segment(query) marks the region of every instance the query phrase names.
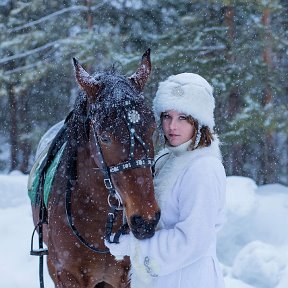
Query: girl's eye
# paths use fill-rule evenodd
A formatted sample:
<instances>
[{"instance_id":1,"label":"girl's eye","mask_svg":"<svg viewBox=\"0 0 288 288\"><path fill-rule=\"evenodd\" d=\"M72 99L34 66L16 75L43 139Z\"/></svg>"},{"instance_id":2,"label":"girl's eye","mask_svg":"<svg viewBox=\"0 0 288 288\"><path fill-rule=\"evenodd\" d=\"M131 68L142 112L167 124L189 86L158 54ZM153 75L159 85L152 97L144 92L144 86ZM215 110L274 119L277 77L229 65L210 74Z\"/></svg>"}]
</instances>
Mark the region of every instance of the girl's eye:
<instances>
[{"instance_id":1,"label":"girl's eye","mask_svg":"<svg viewBox=\"0 0 288 288\"><path fill-rule=\"evenodd\" d=\"M187 120L187 116L182 115L178 117L180 118L178 119L183 120Z\"/></svg>"},{"instance_id":2,"label":"girl's eye","mask_svg":"<svg viewBox=\"0 0 288 288\"><path fill-rule=\"evenodd\" d=\"M163 117L163 119L169 119L170 118L169 114L164 114Z\"/></svg>"}]
</instances>

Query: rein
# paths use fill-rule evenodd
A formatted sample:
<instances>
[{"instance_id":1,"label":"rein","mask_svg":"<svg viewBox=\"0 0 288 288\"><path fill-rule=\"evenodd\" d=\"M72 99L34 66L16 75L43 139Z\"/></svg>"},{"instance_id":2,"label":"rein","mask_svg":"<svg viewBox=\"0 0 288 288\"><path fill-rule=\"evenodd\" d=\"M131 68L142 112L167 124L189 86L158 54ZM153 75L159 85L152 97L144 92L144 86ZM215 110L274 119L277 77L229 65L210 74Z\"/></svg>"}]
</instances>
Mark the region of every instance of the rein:
<instances>
[{"instance_id":1,"label":"rein","mask_svg":"<svg viewBox=\"0 0 288 288\"><path fill-rule=\"evenodd\" d=\"M125 106L123 109L125 122L129 131L130 147L128 161L123 162L113 166L107 166L99 142L97 133L93 124L93 142L97 157L101 167L95 168L101 170L104 178L103 182L108 192L108 204L110 208L107 217L105 236L105 239L110 243L119 243L119 239L121 235L126 233L127 229L129 228L127 223L124 223L121 227L115 234L112 241L111 236L114 222L117 216L118 211L123 209L122 200L113 183L111 176L111 174L117 173L126 170L144 167L145 168L153 166L153 159L148 157L141 159L135 159L134 155L135 145L135 141L138 141L143 148L147 156L149 153L149 147L136 132L133 124L139 122L140 116L130 101L125 101ZM109 253L109 249L100 249L92 244L89 244L81 235L73 223L73 219L71 211L71 203L72 181L68 179L66 189L66 212L69 225L73 232L80 242L93 251L102 254ZM71 175L75 178L72 180L76 180L76 171L75 167L76 163L75 157L71 157L73 163L69 164ZM93 105L85 122L89 120L95 125L95 123L92 117L97 110L99 106ZM111 202L111 198L116 199L118 205L113 205ZM98 167L97 163L95 163Z\"/></svg>"}]
</instances>

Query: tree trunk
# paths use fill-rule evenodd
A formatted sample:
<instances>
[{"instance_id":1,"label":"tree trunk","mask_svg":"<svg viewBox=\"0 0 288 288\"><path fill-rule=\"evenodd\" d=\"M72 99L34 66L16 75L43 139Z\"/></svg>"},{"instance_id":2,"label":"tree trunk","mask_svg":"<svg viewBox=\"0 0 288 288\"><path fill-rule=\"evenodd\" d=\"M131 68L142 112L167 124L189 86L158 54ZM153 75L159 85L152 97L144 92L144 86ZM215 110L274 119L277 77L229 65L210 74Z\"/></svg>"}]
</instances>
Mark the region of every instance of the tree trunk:
<instances>
[{"instance_id":1,"label":"tree trunk","mask_svg":"<svg viewBox=\"0 0 288 288\"><path fill-rule=\"evenodd\" d=\"M21 108L18 113L19 115L19 120L22 126L21 133L19 149L21 152L21 156L22 154L19 170L24 173L28 173L29 171L29 161L31 153L32 147L31 142L29 138L29 136L31 133L32 126L31 125L31 121L29 115L29 109L28 102L26 97L27 94L25 90L20 96L19 103L21 104Z\"/></svg>"},{"instance_id":2,"label":"tree trunk","mask_svg":"<svg viewBox=\"0 0 288 288\"><path fill-rule=\"evenodd\" d=\"M225 57L227 61L228 65L235 65L236 58L233 52L233 46L235 39L235 32L234 15L235 13L233 5L226 5L224 12L224 22L227 28L227 48ZM231 157L229 167L229 174L236 175L243 175L243 165L244 165L243 161L242 144L236 143L231 145ZM231 85L231 86L227 101L227 117L228 121L231 121L237 113L240 106L240 99L237 87Z\"/></svg>"},{"instance_id":3,"label":"tree trunk","mask_svg":"<svg viewBox=\"0 0 288 288\"><path fill-rule=\"evenodd\" d=\"M263 11L262 18L262 22L264 29L264 35L263 40L264 44L263 57L263 61L267 66L268 71L267 76L267 80L264 88L262 101L264 110L269 104L271 110L272 101L273 101L272 95L272 91L268 80L270 71L272 70L271 49L270 13L270 9L266 7ZM273 132L269 128L264 137L263 157L262 159L263 163L262 167L263 179L263 184L276 182L277 178L277 171L275 147L275 140L273 136Z\"/></svg>"},{"instance_id":4,"label":"tree trunk","mask_svg":"<svg viewBox=\"0 0 288 288\"><path fill-rule=\"evenodd\" d=\"M268 66L269 71L272 65L271 56L271 45L270 28L269 30L270 24L270 12L269 8L265 8L263 12L262 19L262 23L264 27L264 38L263 40L264 44L263 59L264 63ZM264 107L269 104L272 103L272 93L270 85L267 83L265 88L264 90L263 105Z\"/></svg>"},{"instance_id":5,"label":"tree trunk","mask_svg":"<svg viewBox=\"0 0 288 288\"><path fill-rule=\"evenodd\" d=\"M87 26L88 30L92 30L93 28L93 15L91 9L91 4L92 0L86 0L86 5L88 9L87 16ZM87 72L91 73L92 71L91 72L92 68L92 65L91 64L87 64L85 68Z\"/></svg>"},{"instance_id":6,"label":"tree trunk","mask_svg":"<svg viewBox=\"0 0 288 288\"><path fill-rule=\"evenodd\" d=\"M93 16L91 10L91 0L86 0L86 6L88 7L87 18L87 26L89 30L92 30L93 26Z\"/></svg>"},{"instance_id":7,"label":"tree trunk","mask_svg":"<svg viewBox=\"0 0 288 288\"><path fill-rule=\"evenodd\" d=\"M9 114L10 122L10 129L9 133L10 141L10 159L11 157L10 171L14 170L18 168L18 143L19 135L17 117L17 101L13 85L12 83L8 83L7 86L8 95L10 112Z\"/></svg>"}]
</instances>

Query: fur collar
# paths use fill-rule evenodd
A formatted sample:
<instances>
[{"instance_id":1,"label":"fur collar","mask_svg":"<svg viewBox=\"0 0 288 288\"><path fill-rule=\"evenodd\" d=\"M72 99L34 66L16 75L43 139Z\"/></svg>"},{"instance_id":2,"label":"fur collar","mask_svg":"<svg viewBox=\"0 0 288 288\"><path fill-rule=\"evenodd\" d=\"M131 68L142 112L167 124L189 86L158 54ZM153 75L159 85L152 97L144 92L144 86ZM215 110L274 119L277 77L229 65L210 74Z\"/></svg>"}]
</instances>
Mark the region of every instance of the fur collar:
<instances>
[{"instance_id":1,"label":"fur collar","mask_svg":"<svg viewBox=\"0 0 288 288\"><path fill-rule=\"evenodd\" d=\"M173 147L165 148L159 152L155 159L156 164L155 171L154 185L156 198L159 206L162 210L164 208L164 204L167 199L167 195L172 189L177 179L188 166L190 166L191 162L198 157L209 156L215 157L222 160L221 154L219 146L219 141L217 136L215 136L215 139L209 147L198 148L192 151L187 151L187 146L188 148L187 142L177 147Z\"/></svg>"}]
</instances>

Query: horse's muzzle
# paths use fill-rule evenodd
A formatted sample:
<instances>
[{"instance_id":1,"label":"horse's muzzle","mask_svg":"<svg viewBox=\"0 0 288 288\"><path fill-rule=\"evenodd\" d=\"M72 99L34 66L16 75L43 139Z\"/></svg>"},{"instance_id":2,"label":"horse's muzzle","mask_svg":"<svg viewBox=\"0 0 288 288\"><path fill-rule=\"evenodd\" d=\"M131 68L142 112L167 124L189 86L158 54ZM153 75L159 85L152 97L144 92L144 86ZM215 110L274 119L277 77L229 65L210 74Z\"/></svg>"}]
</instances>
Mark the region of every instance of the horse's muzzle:
<instances>
[{"instance_id":1,"label":"horse's muzzle","mask_svg":"<svg viewBox=\"0 0 288 288\"><path fill-rule=\"evenodd\" d=\"M130 226L131 231L136 238L140 240L150 238L155 234L155 230L160 218L160 212L156 212L155 215L154 219L148 220L142 219L144 218L138 215L133 215L131 218L131 228Z\"/></svg>"}]
</instances>

